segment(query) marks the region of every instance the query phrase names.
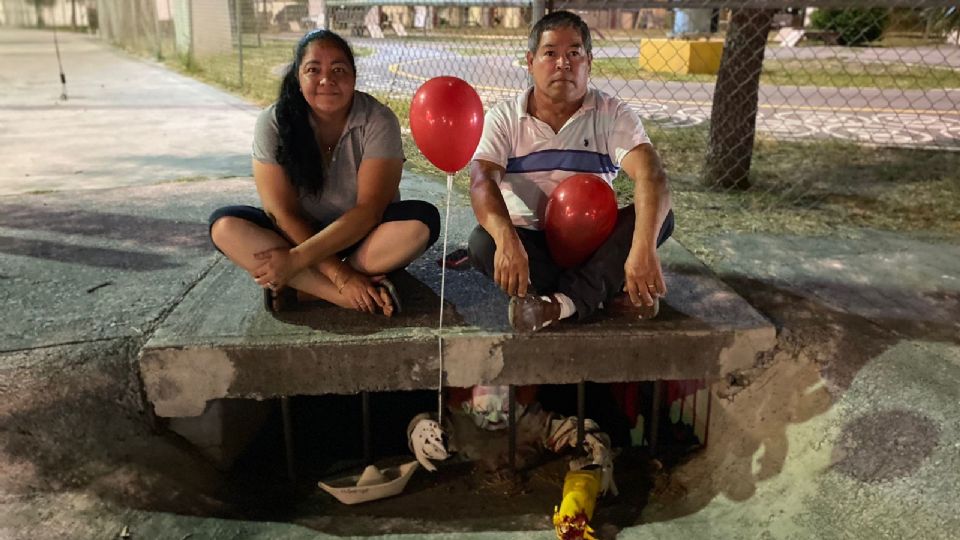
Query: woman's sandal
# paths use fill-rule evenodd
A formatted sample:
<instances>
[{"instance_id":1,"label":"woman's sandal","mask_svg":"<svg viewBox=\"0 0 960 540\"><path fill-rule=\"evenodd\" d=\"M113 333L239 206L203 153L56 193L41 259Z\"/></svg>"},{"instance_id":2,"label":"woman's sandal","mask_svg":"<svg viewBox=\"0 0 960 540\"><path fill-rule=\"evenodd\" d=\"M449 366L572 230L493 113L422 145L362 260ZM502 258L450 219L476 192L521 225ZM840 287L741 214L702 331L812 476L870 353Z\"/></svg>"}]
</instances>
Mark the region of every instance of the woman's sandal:
<instances>
[{"instance_id":1,"label":"woman's sandal","mask_svg":"<svg viewBox=\"0 0 960 540\"><path fill-rule=\"evenodd\" d=\"M266 311L270 313L278 313L291 310L297 306L297 292L294 288L284 287L276 291L269 288L264 288L264 306Z\"/></svg>"},{"instance_id":2,"label":"woman's sandal","mask_svg":"<svg viewBox=\"0 0 960 540\"><path fill-rule=\"evenodd\" d=\"M376 283L377 288L382 288L386 290L390 296L394 311L393 313L401 313L401 304L399 294L396 287L388 278L385 277Z\"/></svg>"}]
</instances>

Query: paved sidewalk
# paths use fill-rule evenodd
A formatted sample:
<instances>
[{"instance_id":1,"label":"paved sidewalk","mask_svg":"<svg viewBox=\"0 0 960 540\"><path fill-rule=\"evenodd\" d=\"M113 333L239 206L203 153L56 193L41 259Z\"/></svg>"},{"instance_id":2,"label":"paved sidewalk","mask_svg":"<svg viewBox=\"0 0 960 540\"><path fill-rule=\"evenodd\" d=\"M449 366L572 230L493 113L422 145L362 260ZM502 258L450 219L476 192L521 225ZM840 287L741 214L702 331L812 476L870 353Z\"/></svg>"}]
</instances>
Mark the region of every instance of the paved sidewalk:
<instances>
[{"instance_id":1,"label":"paved sidewalk","mask_svg":"<svg viewBox=\"0 0 960 540\"><path fill-rule=\"evenodd\" d=\"M204 219L219 204L255 201L247 154L255 109L229 95L118 52L84 35L60 35L71 99L62 105L50 33L1 29L0 38L0 139L6 167L0 173L0 446L0 539L115 538L126 525L134 538L324 538L337 536L299 524L249 520L221 500L224 478L180 442L150 425L137 378L136 353L158 323L209 268L215 256L207 245ZM716 236L709 244L717 260L712 269L781 328L777 353L717 387L709 447L685 463L658 474L640 525L599 528L602 538L956 538L960 525L955 509L960 490L960 244L864 230L848 237ZM549 509L525 530L499 531L473 523L446 521L440 507L415 518L435 520L437 533L420 538L550 539ZM473 222L465 195L454 197L452 243L462 243ZM408 174L403 183L404 192L442 204L443 186ZM432 265L439 245L417 264Z\"/></svg>"},{"instance_id":2,"label":"paved sidewalk","mask_svg":"<svg viewBox=\"0 0 960 540\"><path fill-rule=\"evenodd\" d=\"M249 152L257 108L223 92L174 73L155 62L142 61L108 47L95 37L67 32L59 33L60 51L67 82L67 101L60 100L61 90L52 33L36 30L1 29L0 36L0 152L4 157L4 166L0 173L0 195L52 190L90 189L137 185L193 177L229 177L250 175Z\"/></svg>"}]
</instances>

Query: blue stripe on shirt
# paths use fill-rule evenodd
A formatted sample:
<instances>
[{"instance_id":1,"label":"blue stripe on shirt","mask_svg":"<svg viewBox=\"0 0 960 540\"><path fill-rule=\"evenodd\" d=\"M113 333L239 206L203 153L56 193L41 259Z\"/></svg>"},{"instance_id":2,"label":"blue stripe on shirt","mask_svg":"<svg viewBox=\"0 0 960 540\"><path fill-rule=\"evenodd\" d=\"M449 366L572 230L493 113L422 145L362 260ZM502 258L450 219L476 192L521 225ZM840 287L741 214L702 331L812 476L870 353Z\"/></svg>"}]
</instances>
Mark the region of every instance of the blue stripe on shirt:
<instances>
[{"instance_id":1,"label":"blue stripe on shirt","mask_svg":"<svg viewBox=\"0 0 960 540\"><path fill-rule=\"evenodd\" d=\"M600 174L609 173L616 173L618 169L607 154L603 154L596 152L576 150L544 150L523 156L508 159L506 173L522 173L559 170Z\"/></svg>"}]
</instances>

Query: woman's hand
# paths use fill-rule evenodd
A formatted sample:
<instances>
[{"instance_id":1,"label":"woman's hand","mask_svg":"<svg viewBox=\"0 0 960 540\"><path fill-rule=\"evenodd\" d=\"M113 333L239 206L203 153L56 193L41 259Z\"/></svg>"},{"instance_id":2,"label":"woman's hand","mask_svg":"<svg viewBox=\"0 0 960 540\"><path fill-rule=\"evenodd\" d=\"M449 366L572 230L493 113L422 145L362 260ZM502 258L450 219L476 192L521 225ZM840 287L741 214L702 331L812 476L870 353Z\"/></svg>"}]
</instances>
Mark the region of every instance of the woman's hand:
<instances>
[{"instance_id":1,"label":"woman's hand","mask_svg":"<svg viewBox=\"0 0 960 540\"><path fill-rule=\"evenodd\" d=\"M253 254L262 264L253 270L252 274L257 284L262 287L277 290L287 285L290 279L303 270L304 265L296 251L285 247L279 247Z\"/></svg>"},{"instance_id":2,"label":"woman's hand","mask_svg":"<svg viewBox=\"0 0 960 540\"><path fill-rule=\"evenodd\" d=\"M345 299L358 311L370 313L382 312L389 317L394 310L388 294L384 294L384 291L376 286L376 278L371 278L350 268L344 264L334 282L341 296Z\"/></svg>"}]
</instances>

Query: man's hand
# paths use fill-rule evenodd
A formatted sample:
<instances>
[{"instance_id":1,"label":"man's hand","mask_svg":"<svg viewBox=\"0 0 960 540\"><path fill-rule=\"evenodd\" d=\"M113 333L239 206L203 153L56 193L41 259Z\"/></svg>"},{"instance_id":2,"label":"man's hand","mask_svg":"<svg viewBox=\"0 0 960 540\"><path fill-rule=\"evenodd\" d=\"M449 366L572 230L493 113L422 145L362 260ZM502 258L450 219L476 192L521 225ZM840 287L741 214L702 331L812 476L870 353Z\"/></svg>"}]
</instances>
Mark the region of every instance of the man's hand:
<instances>
[{"instance_id":1,"label":"man's hand","mask_svg":"<svg viewBox=\"0 0 960 540\"><path fill-rule=\"evenodd\" d=\"M529 267L528 256L522 243L514 232L505 238L502 242L498 242L494 257L494 280L503 291L512 296L525 296L529 281Z\"/></svg>"},{"instance_id":2,"label":"man's hand","mask_svg":"<svg viewBox=\"0 0 960 540\"><path fill-rule=\"evenodd\" d=\"M651 144L643 143L631 150L622 160L621 167L634 182L634 201L636 220L631 248L624 265L625 277L624 289L628 294L632 303L636 306L642 305L653 306L656 298L664 296L667 292L656 247L660 230L670 210L670 197L666 174L664 170L659 156Z\"/></svg>"},{"instance_id":3,"label":"man's hand","mask_svg":"<svg viewBox=\"0 0 960 540\"><path fill-rule=\"evenodd\" d=\"M253 254L262 264L251 272L257 284L262 287L276 290L283 287L297 274L304 269L304 265L297 253L286 247L278 247Z\"/></svg>"},{"instance_id":4,"label":"man's hand","mask_svg":"<svg viewBox=\"0 0 960 540\"><path fill-rule=\"evenodd\" d=\"M625 274L625 282L624 289L628 294L632 303L637 306L641 304L652 306L655 298L665 296L667 291L663 277L660 263L655 248L644 249L633 247L629 253L624 266Z\"/></svg>"},{"instance_id":5,"label":"man's hand","mask_svg":"<svg viewBox=\"0 0 960 540\"><path fill-rule=\"evenodd\" d=\"M529 282L529 262L527 253L516 232L499 187L505 172L503 167L495 163L482 160L474 160L470 165L471 183L471 203L479 224L493 239L496 245L493 263L493 280L503 291L512 296L525 296Z\"/></svg>"}]
</instances>

